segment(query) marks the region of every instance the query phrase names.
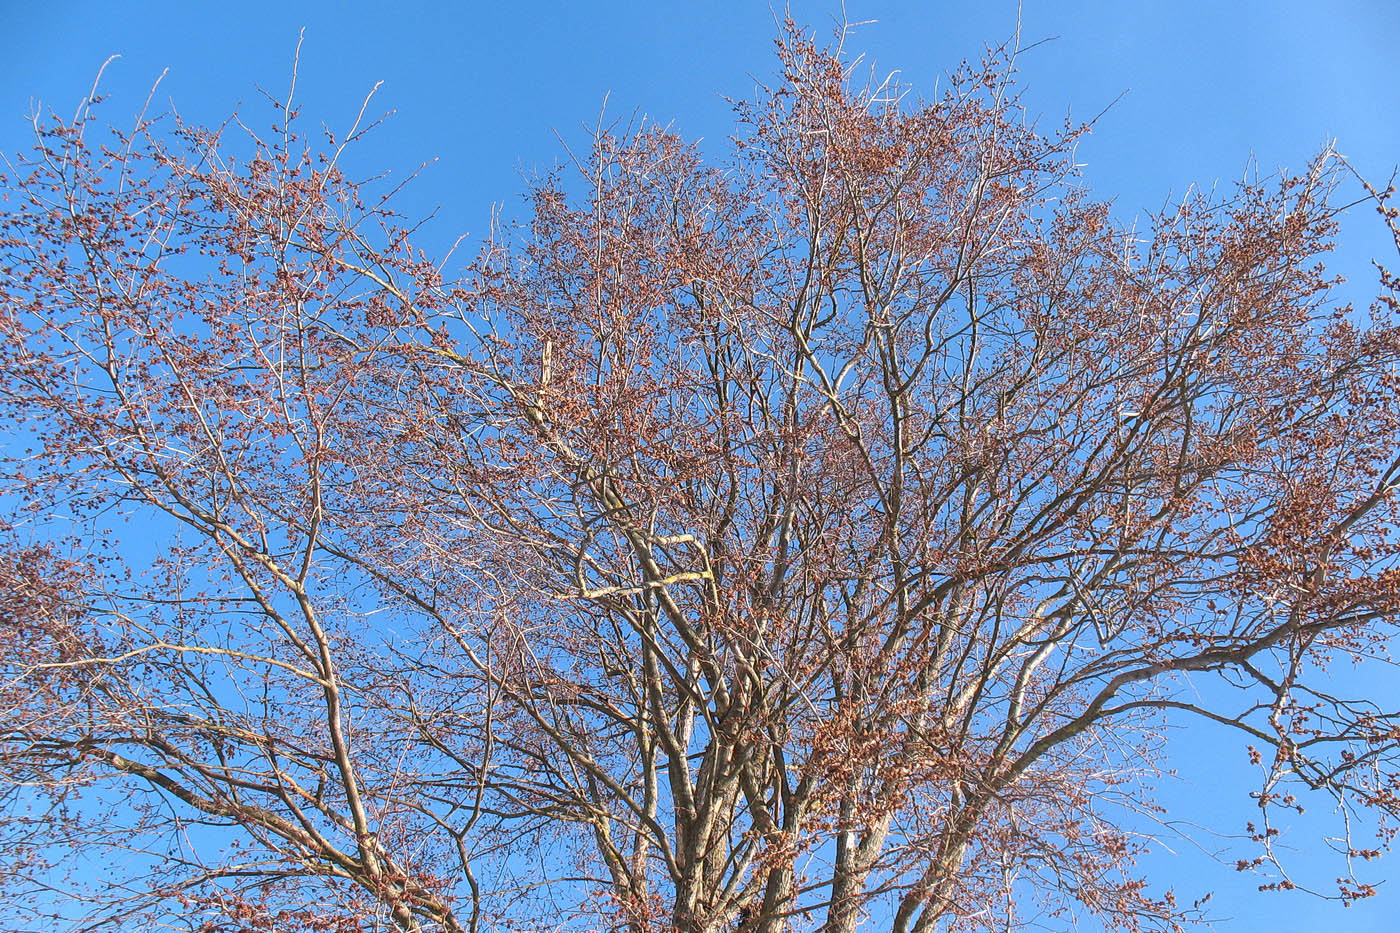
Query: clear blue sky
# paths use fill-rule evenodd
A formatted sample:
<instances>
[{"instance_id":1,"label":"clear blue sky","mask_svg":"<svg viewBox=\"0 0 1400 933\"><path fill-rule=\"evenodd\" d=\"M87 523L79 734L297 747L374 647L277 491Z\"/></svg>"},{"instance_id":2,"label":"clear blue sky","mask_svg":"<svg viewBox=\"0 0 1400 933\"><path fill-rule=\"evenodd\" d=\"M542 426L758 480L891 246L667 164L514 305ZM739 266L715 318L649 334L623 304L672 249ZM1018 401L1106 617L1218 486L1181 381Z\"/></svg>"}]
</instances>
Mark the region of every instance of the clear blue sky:
<instances>
[{"instance_id":1,"label":"clear blue sky","mask_svg":"<svg viewBox=\"0 0 1400 933\"><path fill-rule=\"evenodd\" d=\"M283 94L299 29L306 28L298 93L310 118L346 128L366 91L383 80L377 108L397 113L360 153L359 167L407 172L428 159L437 160L410 193L409 210L441 208L438 238L482 231L492 202L511 202L523 187L520 172L548 166L562 153L554 131L577 142L579 123L595 121L606 94L610 114L645 113L717 148L730 127L727 97L747 97L756 77L770 74L774 15L765 0L674 3L608 0L426 3L156 2L0 0L0 150L27 147L25 115L35 101L69 114L107 56L120 53L103 83L112 100L105 116L125 119L138 107L153 79L168 67L159 97L196 121L217 121L242 101L254 115L259 86ZM1193 185L1229 184L1254 156L1263 168L1299 167L1331 137L1364 173L1383 179L1400 160L1400 0L1025 0L1022 30L1026 42L1056 36L1021 62L1028 105L1048 121L1094 115L1126 91L1079 150L1089 185L1127 220ZM1016 0L878 2L847 0L849 20L877 19L857 32L849 46L930 96L940 74L1014 31ZM1380 864L1378 875L1395 877L1378 898L1347 911L1298 896L1256 894L1257 882L1182 851L1152 858L1151 870L1188 900L1211 889L1221 929L1234 931L1393 930L1400 910L1400 852ZM1163 795L1169 803L1196 807L1182 813L1236 832L1249 815L1239 746L1197 726L1186 732L1174 763L1183 775ZM1364 303L1371 285L1364 260L1385 245L1378 226L1360 214L1345 225L1341 269L1358 275L1354 297ZM841 4L803 0L791 6L797 19L828 31Z\"/></svg>"}]
</instances>

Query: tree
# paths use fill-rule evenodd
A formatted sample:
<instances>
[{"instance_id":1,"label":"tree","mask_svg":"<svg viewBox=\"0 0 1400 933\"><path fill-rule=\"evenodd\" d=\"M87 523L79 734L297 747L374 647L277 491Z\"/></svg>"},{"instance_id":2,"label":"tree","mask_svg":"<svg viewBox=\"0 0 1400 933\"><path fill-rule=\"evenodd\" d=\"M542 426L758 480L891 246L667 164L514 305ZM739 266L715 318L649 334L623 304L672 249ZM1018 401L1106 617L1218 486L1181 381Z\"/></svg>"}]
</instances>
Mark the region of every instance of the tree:
<instances>
[{"instance_id":1,"label":"tree","mask_svg":"<svg viewBox=\"0 0 1400 933\"><path fill-rule=\"evenodd\" d=\"M1197 914L1132 869L1169 720L1200 716L1238 731L1261 772L1248 868L1279 889L1301 886L1274 853L1274 813L1332 797L1347 823L1341 900L1373 893L1349 868L1385 849L1397 804L1397 716L1327 674L1329 661L1382 663L1400 605L1395 526L1400 458L1400 281L1385 271L1373 308L1335 307L1325 266L1348 167L1327 150L1299 176L1250 181L1225 199L1194 193L1136 235L1085 192L1071 155L1084 126L1042 134L1018 107L1008 53L958 73L939 100L919 104L892 84L854 82L855 64L789 26L778 45L782 76L740 107L732 152L719 164L653 124L601 131L568 169L533 183L528 223L498 229L459 277L419 251L386 192L344 174L341 155L365 130L312 146L287 100L270 135L235 120L218 132L157 118L103 138L89 101L73 121L36 121L36 150L9 167L0 240L2 408L13 439L5 462L0 770L6 791L4 884L34 922L220 930L931 930L1011 928L1049 912L1087 914L1116 929L1173 928ZM1365 189L1400 244L1390 190Z\"/></svg>"}]
</instances>

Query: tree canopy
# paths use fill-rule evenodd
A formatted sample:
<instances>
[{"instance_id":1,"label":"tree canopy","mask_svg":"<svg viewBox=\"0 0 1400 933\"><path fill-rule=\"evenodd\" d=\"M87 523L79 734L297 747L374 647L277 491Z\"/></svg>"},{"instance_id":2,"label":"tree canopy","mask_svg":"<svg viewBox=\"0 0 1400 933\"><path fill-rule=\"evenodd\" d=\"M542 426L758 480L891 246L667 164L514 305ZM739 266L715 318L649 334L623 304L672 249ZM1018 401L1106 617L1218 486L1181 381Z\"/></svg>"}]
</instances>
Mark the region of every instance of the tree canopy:
<instances>
[{"instance_id":1,"label":"tree canopy","mask_svg":"<svg viewBox=\"0 0 1400 933\"><path fill-rule=\"evenodd\" d=\"M1325 262L1346 190L1367 200L1400 241L1390 190L1367 186L1329 149L1298 174L1253 180L1224 195L1194 192L1137 231L1092 198L1072 156L1085 126L1035 127L1017 103L1012 54L994 54L926 102L789 26L778 42L780 73L737 111L728 150L711 154L646 121L601 130L557 172L533 181L528 218L499 226L468 260L425 256L383 182L348 177L341 156L361 134L306 136L290 99L269 131L240 117L213 131L161 116L126 131L103 127L90 100L74 120L36 120L36 148L6 171L0 230L0 414L8 432L0 505L0 781L6 806L0 884L40 922L203 930L900 931L1003 929L1079 914L1115 929L1173 929L1199 912L1133 868L1171 722L1203 718L1234 729L1260 769L1249 869L1275 888L1309 886L1274 849L1276 815L1317 796L1334 803L1344 837L1332 897L1367 897L1397 809L1398 714L1327 672L1329 663L1384 665L1400 605L1396 488L1400 478L1400 280L1383 270L1372 307L1338 306Z\"/></svg>"}]
</instances>

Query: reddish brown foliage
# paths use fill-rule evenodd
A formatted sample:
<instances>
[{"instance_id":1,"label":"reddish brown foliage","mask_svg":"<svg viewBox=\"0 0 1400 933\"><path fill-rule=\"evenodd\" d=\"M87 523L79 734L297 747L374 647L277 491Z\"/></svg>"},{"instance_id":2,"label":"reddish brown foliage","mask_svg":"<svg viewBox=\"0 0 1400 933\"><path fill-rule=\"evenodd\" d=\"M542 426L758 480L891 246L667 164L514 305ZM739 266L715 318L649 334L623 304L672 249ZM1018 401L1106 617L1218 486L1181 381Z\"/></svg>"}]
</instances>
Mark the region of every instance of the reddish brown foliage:
<instances>
[{"instance_id":1,"label":"reddish brown foliage","mask_svg":"<svg viewBox=\"0 0 1400 933\"><path fill-rule=\"evenodd\" d=\"M136 929L156 918L202 930L591 930L1002 929L1038 912L1088 912L1114 928L1172 927L1193 913L1135 876L1127 813L1144 808L1166 717L1203 716L1242 732L1262 773L1262 819L1314 792L1387 817L1397 809L1396 716L1325 675L1329 659L1378 659L1392 635L1400 589L1395 530L1400 444L1396 278L1368 314L1332 307L1324 267L1344 165L1326 152L1302 175L1244 185L1228 200L1193 195L1136 237L1084 193L1069 156L1081 127L1046 136L1026 124L1001 59L958 76L943 99L918 105L888 87L852 85L847 63L791 30L779 45L783 78L742 108L733 155L717 164L655 126L599 135L573 175L539 182L528 224L499 230L460 279L421 255L385 204L339 169L343 142L310 148L286 108L280 133L232 140L167 120L102 138L92 119L38 125L37 149L7 177L0 229L0 408L12 434L0 574L0 766L12 804L5 880L35 908ZM119 851L112 876L60 879L64 852ZM1280 872L1266 821L1243 868ZM1335 894L1350 900L1373 890L1348 874ZM1370 191L1394 230L1389 192Z\"/></svg>"}]
</instances>

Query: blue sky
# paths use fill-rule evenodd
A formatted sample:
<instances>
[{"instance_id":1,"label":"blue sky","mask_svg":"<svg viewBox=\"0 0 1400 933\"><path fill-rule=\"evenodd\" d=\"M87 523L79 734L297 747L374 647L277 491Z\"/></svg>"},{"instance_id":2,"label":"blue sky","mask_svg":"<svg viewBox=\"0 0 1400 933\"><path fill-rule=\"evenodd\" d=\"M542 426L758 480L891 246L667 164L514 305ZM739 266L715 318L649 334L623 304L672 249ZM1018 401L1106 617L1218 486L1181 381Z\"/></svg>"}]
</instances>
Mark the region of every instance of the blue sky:
<instances>
[{"instance_id":1,"label":"blue sky","mask_svg":"<svg viewBox=\"0 0 1400 933\"><path fill-rule=\"evenodd\" d=\"M554 133L578 142L580 123L594 123L606 97L609 115L643 113L719 150L731 123L726 97L745 97L772 68L773 11L766 2L546 2L484 3L115 2L0 0L0 150L27 147L25 115L36 101L69 114L106 57L122 55L106 72L107 118L123 121L137 108L155 77L168 68L158 96L195 121L218 121L241 102L256 116L259 86L284 94L299 30L305 27L298 94L311 119L347 128L365 92L383 80L375 109L396 114L359 152L359 169L406 173L434 159L403 205L412 213L442 207L432 234L444 244L461 232L481 233L492 203L511 202L522 189L521 173L548 167L563 153ZM1330 138L1364 173L1382 180L1400 160L1400 0L1026 0L1021 19L1024 42L1057 37L1026 55L1021 65L1028 107L1052 126L1068 112L1087 119L1117 100L1079 151L1089 186L1127 221L1195 185L1230 184L1254 158L1263 170L1301 165ZM915 90L931 95L940 74L1013 33L1017 18L1016 0L961 2L847 0L847 18L870 20L848 43L880 71L898 69ZM1378 871L1397 878L1380 896L1348 911L1299 896L1258 895L1256 883L1180 848L1182 855L1153 857L1150 868L1188 900L1210 889L1224 930L1391 930L1400 904L1400 852ZM1200 805L1193 813L1236 832L1249 814L1237 744L1193 726L1173 762L1183 777L1164 793L1168 802ZM1352 296L1364 304L1371 284L1365 260L1386 245L1380 227L1360 212L1345 224L1339 268L1358 277ZM792 5L794 17L829 32L841 5L803 0Z\"/></svg>"}]
</instances>

